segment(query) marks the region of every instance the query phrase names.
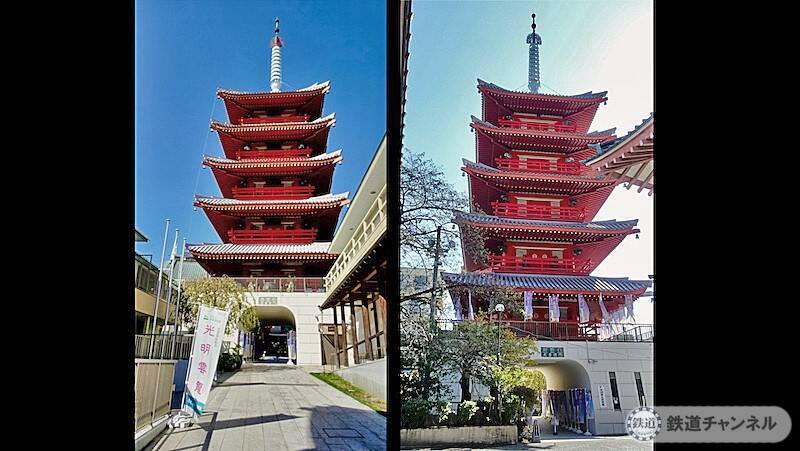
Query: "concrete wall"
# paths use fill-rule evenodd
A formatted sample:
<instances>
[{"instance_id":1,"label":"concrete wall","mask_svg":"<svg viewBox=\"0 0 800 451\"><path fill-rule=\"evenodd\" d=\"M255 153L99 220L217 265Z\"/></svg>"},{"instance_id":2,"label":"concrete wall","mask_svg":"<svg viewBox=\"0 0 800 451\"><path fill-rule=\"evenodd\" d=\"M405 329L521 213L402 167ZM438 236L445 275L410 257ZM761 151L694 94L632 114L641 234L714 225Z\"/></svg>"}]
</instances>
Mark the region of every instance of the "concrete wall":
<instances>
[{"instance_id":1,"label":"concrete wall","mask_svg":"<svg viewBox=\"0 0 800 451\"><path fill-rule=\"evenodd\" d=\"M415 429L401 429L401 448L408 448L452 446L465 446L482 445L486 446L497 445L511 445L517 443L517 426L481 426L476 427L435 428Z\"/></svg>"},{"instance_id":2,"label":"concrete wall","mask_svg":"<svg viewBox=\"0 0 800 451\"><path fill-rule=\"evenodd\" d=\"M353 384L364 390L373 396L386 401L387 370L386 358L376 360L347 367L343 367L333 372Z\"/></svg>"},{"instance_id":3,"label":"concrete wall","mask_svg":"<svg viewBox=\"0 0 800 451\"><path fill-rule=\"evenodd\" d=\"M319 322L332 322L332 313L325 317L318 307L324 301L325 293L266 293L258 292L251 295L251 301L256 307L257 314L261 315L272 309L260 308L264 302L258 298L276 298L276 302L262 307L273 307L277 306L284 307L290 311L294 319L297 336L298 365L321 365L321 339L319 329Z\"/></svg>"}]
</instances>

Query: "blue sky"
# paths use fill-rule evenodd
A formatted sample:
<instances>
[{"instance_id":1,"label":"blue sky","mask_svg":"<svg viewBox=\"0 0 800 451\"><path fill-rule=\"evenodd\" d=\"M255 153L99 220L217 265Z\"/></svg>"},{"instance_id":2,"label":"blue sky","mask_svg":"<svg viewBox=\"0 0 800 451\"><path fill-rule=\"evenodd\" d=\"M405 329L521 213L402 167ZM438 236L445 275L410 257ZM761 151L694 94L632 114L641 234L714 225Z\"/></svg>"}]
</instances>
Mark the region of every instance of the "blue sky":
<instances>
[{"instance_id":1,"label":"blue sky","mask_svg":"<svg viewBox=\"0 0 800 451\"><path fill-rule=\"evenodd\" d=\"M223 156L218 137L208 129L212 110L214 120L228 121L223 104L215 95L217 87L243 91L269 91L269 42L273 34L275 17L281 18L281 35L285 44L282 53L284 90L300 88L330 79L332 87L326 98L324 114L336 113L337 123L330 133L329 150L343 149L344 160L336 169L332 189L334 193L348 191L353 195L385 131L386 67L385 2L329 1L235 1L170 1L136 0L135 11L135 226L152 241L135 247L141 254L152 254L157 265L160 254L166 217L172 220L167 248L169 253L175 227L192 242L221 242L203 212L193 211L192 202L194 193L219 196L219 191L210 170L201 167L202 153Z\"/></svg>"},{"instance_id":2,"label":"blue sky","mask_svg":"<svg viewBox=\"0 0 800 451\"><path fill-rule=\"evenodd\" d=\"M467 191L467 180L460 171L462 158L475 160L475 139L469 128L470 115L481 116L481 99L476 87L477 77L511 90L527 90L528 46L525 41L531 30L531 13L536 12L537 31L543 42L540 51L542 93L577 94L589 91L608 91L608 104L600 106L592 126L592 131L616 127L618 136L627 133L653 111L653 10L651 0L555 1L438 1L414 0L412 18L404 146L415 152L424 152L442 165L448 178L461 190ZM628 237L594 270L593 275L645 279L653 272L653 197L620 187L616 188L597 216L597 220L639 218L640 238ZM651 302L642 299L636 303L637 320L644 323L652 320Z\"/></svg>"}]
</instances>

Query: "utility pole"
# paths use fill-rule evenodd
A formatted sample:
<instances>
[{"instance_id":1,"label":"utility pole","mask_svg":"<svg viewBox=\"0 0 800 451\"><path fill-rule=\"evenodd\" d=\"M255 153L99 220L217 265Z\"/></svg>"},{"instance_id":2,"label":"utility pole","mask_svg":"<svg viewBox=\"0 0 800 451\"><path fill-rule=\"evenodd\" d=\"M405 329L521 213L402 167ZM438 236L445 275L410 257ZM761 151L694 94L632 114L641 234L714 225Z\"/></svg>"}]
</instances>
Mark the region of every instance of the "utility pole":
<instances>
[{"instance_id":1,"label":"utility pole","mask_svg":"<svg viewBox=\"0 0 800 451\"><path fill-rule=\"evenodd\" d=\"M433 276L430 304L430 321L435 324L436 303L437 281L440 253L441 255L441 232L442 226L438 225L436 233L436 246L434 259Z\"/></svg>"}]
</instances>

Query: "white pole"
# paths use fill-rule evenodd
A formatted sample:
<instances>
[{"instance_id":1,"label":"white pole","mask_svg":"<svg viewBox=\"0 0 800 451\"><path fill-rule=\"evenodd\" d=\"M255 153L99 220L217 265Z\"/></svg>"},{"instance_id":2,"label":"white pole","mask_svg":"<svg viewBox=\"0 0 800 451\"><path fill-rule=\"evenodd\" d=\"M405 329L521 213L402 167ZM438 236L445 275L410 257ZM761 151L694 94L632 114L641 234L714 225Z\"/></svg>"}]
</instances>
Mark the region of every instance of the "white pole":
<instances>
[{"instance_id":1,"label":"white pole","mask_svg":"<svg viewBox=\"0 0 800 451\"><path fill-rule=\"evenodd\" d=\"M179 234L179 229L176 229L174 241L169 263L170 267L170 271L167 288L168 289L167 296L165 311L165 327L167 326L172 295L172 284L174 272L175 255ZM162 340L160 359L164 357L164 348L166 340Z\"/></svg>"},{"instance_id":2,"label":"white pole","mask_svg":"<svg viewBox=\"0 0 800 451\"><path fill-rule=\"evenodd\" d=\"M164 237L162 246L162 250L157 281L156 301L155 303L153 319L154 319L153 325L151 329L151 336L149 354L149 358L152 358L155 338L155 331L157 324L157 319L159 303L161 291L161 281L162 277L163 261L166 248L166 243L170 223L170 219L166 220Z\"/></svg>"},{"instance_id":3,"label":"white pole","mask_svg":"<svg viewBox=\"0 0 800 451\"><path fill-rule=\"evenodd\" d=\"M173 335L171 350L170 356L174 359L174 353L175 345L177 334L177 329L178 317L180 310L181 292L183 279L182 278L182 274L187 237L184 237L182 246L181 255L181 259L179 268L178 279L178 287L175 314L174 324L175 328Z\"/></svg>"}]
</instances>

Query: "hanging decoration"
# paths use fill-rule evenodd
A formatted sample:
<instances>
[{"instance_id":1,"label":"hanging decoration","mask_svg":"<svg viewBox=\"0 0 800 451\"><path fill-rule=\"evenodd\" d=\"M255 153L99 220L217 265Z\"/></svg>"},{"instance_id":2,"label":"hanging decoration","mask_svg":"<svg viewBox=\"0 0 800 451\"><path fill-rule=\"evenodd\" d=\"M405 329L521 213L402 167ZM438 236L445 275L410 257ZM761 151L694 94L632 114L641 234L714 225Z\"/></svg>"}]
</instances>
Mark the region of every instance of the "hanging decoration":
<instances>
[{"instance_id":1,"label":"hanging decoration","mask_svg":"<svg viewBox=\"0 0 800 451\"><path fill-rule=\"evenodd\" d=\"M475 318L472 302L471 290L468 290L468 319L470 320L474 320Z\"/></svg>"},{"instance_id":2,"label":"hanging decoration","mask_svg":"<svg viewBox=\"0 0 800 451\"><path fill-rule=\"evenodd\" d=\"M579 315L579 319L580 323L588 323L590 318L590 310L588 305L584 298L583 294L578 294L577 299L578 299Z\"/></svg>"},{"instance_id":3,"label":"hanging decoration","mask_svg":"<svg viewBox=\"0 0 800 451\"><path fill-rule=\"evenodd\" d=\"M527 320L531 319L533 316L533 291L524 291L524 319Z\"/></svg>"},{"instance_id":4,"label":"hanging decoration","mask_svg":"<svg viewBox=\"0 0 800 451\"><path fill-rule=\"evenodd\" d=\"M454 303L455 312L456 320L460 321L464 319L463 316L463 312L461 302L461 298L459 297Z\"/></svg>"},{"instance_id":5,"label":"hanging decoration","mask_svg":"<svg viewBox=\"0 0 800 451\"><path fill-rule=\"evenodd\" d=\"M627 318L631 320L633 322L635 322L633 302L634 302L633 297L632 295L628 294L624 296L625 300L625 309L627 313Z\"/></svg>"},{"instance_id":6,"label":"hanging decoration","mask_svg":"<svg viewBox=\"0 0 800 451\"><path fill-rule=\"evenodd\" d=\"M585 396L587 419L593 419L595 418L595 414L591 391L587 389L585 395Z\"/></svg>"},{"instance_id":7,"label":"hanging decoration","mask_svg":"<svg viewBox=\"0 0 800 451\"><path fill-rule=\"evenodd\" d=\"M558 301L558 295L554 294L548 295L550 322L559 322L560 316Z\"/></svg>"},{"instance_id":8,"label":"hanging decoration","mask_svg":"<svg viewBox=\"0 0 800 451\"><path fill-rule=\"evenodd\" d=\"M603 340L610 338L613 334L609 322L613 320L610 315L606 307L604 302L602 292L599 296L599 303L601 311L602 317L602 321L600 325L598 330L600 339Z\"/></svg>"}]
</instances>

